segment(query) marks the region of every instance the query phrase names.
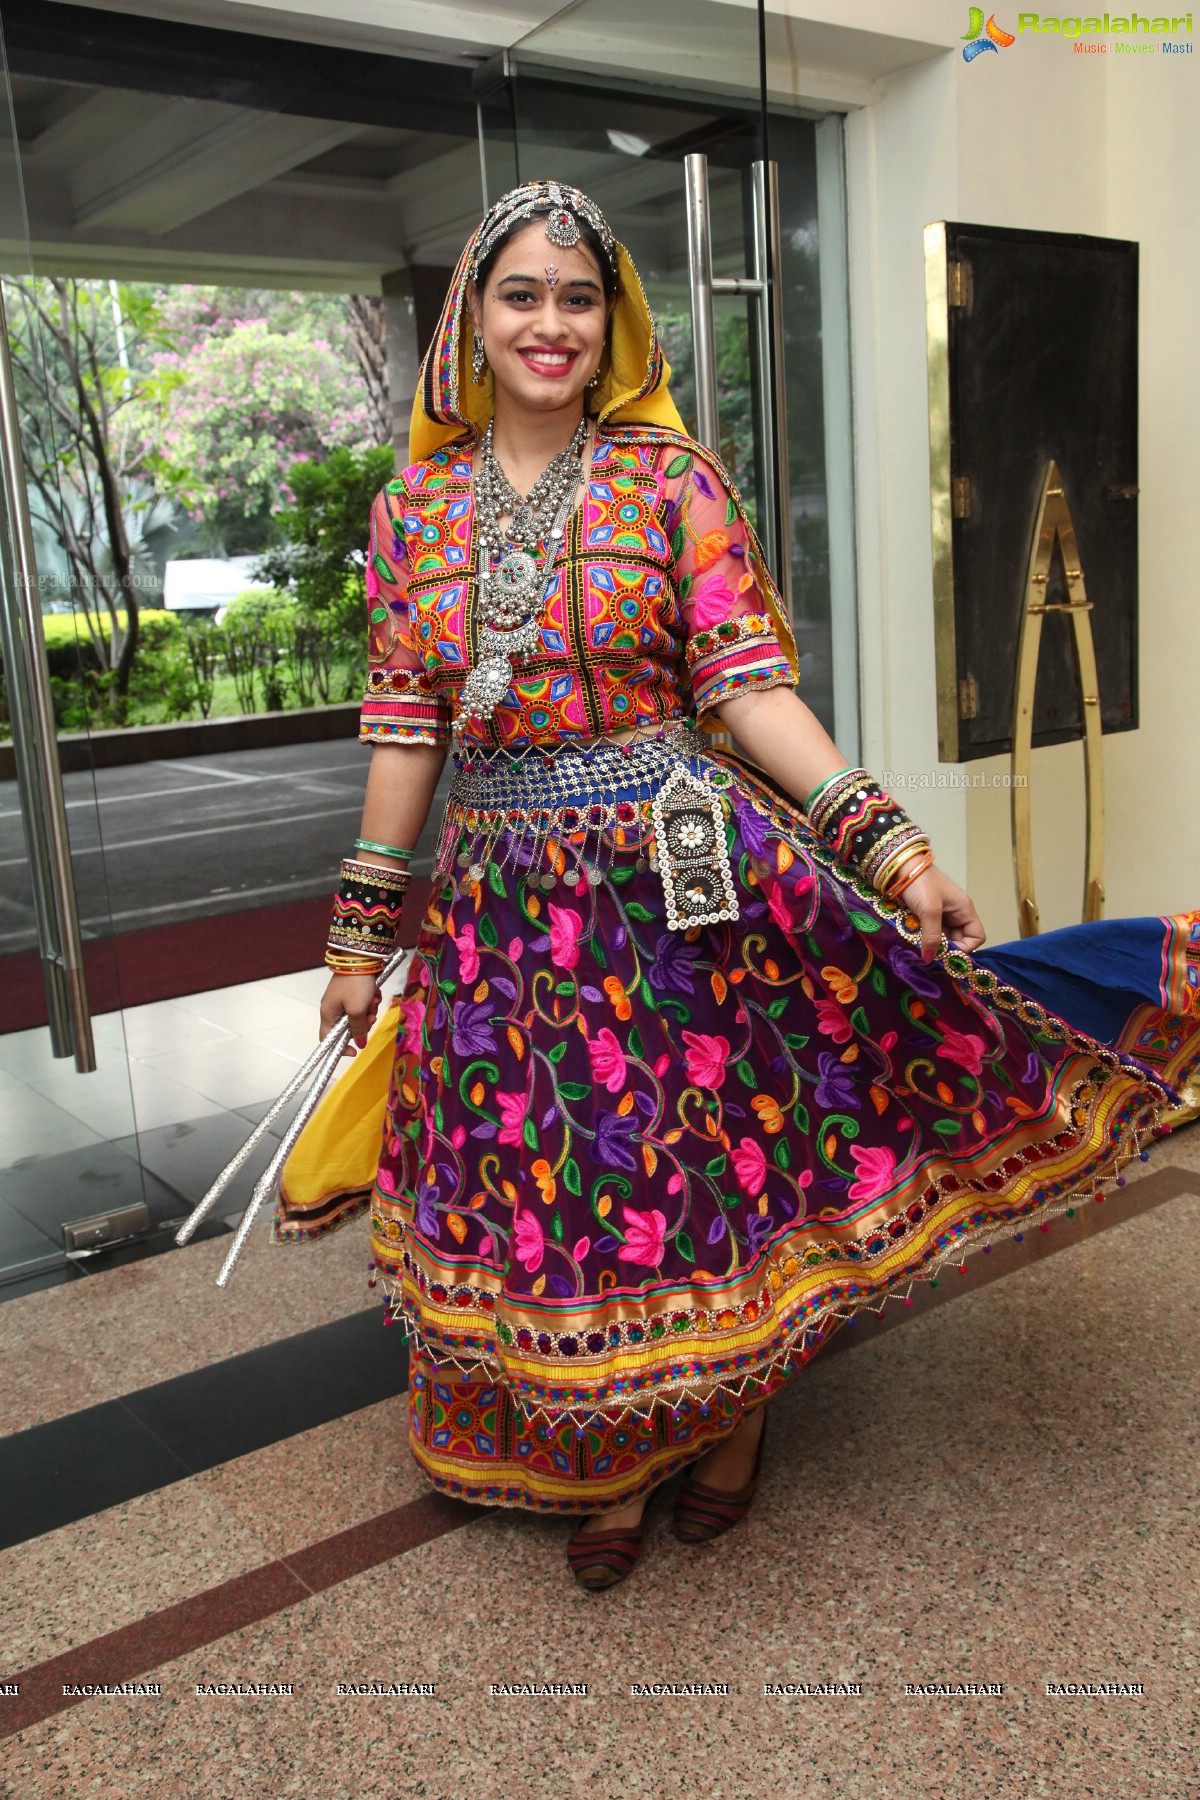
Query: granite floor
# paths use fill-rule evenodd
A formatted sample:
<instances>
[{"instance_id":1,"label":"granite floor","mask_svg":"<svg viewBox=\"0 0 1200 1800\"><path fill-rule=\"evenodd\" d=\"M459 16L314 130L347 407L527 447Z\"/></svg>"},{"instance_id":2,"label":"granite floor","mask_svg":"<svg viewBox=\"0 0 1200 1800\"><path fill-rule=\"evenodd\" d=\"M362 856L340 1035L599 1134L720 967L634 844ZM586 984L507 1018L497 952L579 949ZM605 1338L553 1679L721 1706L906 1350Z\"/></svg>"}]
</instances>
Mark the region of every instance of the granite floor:
<instances>
[{"instance_id":1,"label":"granite floor","mask_svg":"<svg viewBox=\"0 0 1200 1800\"><path fill-rule=\"evenodd\" d=\"M455 1504L431 1493L405 1448L405 1349L368 1287L362 1222L314 1246L276 1246L258 1224L227 1287L215 1287L228 1235L12 1297L0 1310L0 1797L185 1795L190 1800L359 1800L427 1795L438 1800L642 1800L675 1794L725 1800L959 1800L1027 1796L1200 1800L1200 1444L1200 1126L1164 1138L1124 1191L955 1271L837 1337L773 1405L762 1492L744 1525L714 1546L684 1548L668 1532L670 1489L657 1500L648 1554L627 1582L606 1596L583 1593L564 1571L564 1522ZM586 1693L491 1694L491 1684L586 1684ZM726 1684L728 1693L636 1693L636 1684ZM89 1684L159 1684L158 1693L75 1693ZM289 1687L289 1692L196 1692L215 1683ZM339 1693L372 1682L433 1691ZM842 1693L767 1692L826 1683Z\"/></svg>"}]
</instances>

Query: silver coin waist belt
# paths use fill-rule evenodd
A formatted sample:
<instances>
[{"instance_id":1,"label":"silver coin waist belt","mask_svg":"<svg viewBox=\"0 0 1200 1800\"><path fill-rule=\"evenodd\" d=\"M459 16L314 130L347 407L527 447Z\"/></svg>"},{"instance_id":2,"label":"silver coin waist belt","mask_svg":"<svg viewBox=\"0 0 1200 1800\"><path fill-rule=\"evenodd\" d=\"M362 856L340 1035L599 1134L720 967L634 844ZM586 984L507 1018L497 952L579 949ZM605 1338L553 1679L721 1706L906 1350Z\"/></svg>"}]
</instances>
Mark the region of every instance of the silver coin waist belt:
<instances>
[{"instance_id":1,"label":"silver coin waist belt","mask_svg":"<svg viewBox=\"0 0 1200 1800\"><path fill-rule=\"evenodd\" d=\"M561 743L513 752L469 749L455 756L455 770L438 841L434 874L461 892L487 878L488 869L512 868L530 885L549 891L559 886L580 894L604 881L615 865L632 863L637 874L656 869L662 880L668 926L679 930L738 917L723 792L733 782L732 772L705 749L705 735L683 721L658 734L625 742Z\"/></svg>"}]
</instances>

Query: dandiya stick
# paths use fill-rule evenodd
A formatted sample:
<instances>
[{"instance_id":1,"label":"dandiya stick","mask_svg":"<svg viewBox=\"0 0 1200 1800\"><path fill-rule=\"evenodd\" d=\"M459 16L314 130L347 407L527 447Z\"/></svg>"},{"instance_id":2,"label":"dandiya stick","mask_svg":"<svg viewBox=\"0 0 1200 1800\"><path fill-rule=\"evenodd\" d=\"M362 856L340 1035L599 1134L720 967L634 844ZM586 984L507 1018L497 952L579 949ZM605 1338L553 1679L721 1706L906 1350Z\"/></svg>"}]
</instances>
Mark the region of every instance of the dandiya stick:
<instances>
[{"instance_id":1,"label":"dandiya stick","mask_svg":"<svg viewBox=\"0 0 1200 1800\"><path fill-rule=\"evenodd\" d=\"M184 1246L268 1132L275 1119L310 1080L313 1084L253 1191L251 1199L217 1279L217 1286L225 1285L261 1205L275 1187L285 1161L334 1076L350 1034L350 1019L344 1017L310 1054L233 1157L218 1174L212 1185L175 1234L175 1243ZM395 973L410 953L403 947L394 953L376 978L380 987Z\"/></svg>"}]
</instances>

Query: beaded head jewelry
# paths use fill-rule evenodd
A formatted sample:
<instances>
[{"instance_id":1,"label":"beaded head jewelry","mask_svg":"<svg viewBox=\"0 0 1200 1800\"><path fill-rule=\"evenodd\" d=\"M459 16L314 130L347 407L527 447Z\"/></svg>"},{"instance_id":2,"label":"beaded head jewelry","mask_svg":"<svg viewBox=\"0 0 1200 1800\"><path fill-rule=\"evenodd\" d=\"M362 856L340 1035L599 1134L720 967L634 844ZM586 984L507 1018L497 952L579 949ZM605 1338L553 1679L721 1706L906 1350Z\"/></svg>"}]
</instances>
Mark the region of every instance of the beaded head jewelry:
<instances>
[{"instance_id":1,"label":"beaded head jewelry","mask_svg":"<svg viewBox=\"0 0 1200 1800\"><path fill-rule=\"evenodd\" d=\"M478 233L468 272L473 280L494 246L517 221L545 215L545 236L557 248L573 247L581 238L580 221L588 225L599 239L612 272L618 272L614 235L594 201L579 189L553 181L539 181L524 184L501 197L488 212Z\"/></svg>"}]
</instances>

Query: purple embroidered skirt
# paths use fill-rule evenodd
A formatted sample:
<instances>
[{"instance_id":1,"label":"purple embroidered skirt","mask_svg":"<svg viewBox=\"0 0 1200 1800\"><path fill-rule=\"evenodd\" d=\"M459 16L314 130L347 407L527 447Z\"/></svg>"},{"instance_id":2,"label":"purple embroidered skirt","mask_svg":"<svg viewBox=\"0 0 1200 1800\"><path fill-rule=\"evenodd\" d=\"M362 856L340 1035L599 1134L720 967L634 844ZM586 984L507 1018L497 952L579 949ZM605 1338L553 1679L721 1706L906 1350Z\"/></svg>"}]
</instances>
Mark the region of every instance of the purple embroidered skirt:
<instances>
[{"instance_id":1,"label":"purple embroidered skirt","mask_svg":"<svg viewBox=\"0 0 1200 1800\"><path fill-rule=\"evenodd\" d=\"M653 867L649 799L660 774L635 753L628 784L597 813L516 805L450 808L441 863L402 1003L383 1145L371 1207L373 1274L411 1341L411 1447L434 1485L465 1498L551 1511L592 1512L622 1504L693 1459L805 1363L849 1316L972 1250L1093 1197L1168 1116L1200 1050L1193 988L1200 931L1183 921L1175 986L1164 989L1157 1018L1175 1023L1175 1052L1163 1067L1087 1037L979 961L947 944L931 966L921 962L916 920L860 883L809 830L802 813L733 755L692 747L684 761L719 793L738 917L681 931L667 929L663 882Z\"/></svg>"}]
</instances>

